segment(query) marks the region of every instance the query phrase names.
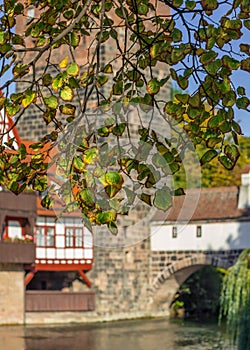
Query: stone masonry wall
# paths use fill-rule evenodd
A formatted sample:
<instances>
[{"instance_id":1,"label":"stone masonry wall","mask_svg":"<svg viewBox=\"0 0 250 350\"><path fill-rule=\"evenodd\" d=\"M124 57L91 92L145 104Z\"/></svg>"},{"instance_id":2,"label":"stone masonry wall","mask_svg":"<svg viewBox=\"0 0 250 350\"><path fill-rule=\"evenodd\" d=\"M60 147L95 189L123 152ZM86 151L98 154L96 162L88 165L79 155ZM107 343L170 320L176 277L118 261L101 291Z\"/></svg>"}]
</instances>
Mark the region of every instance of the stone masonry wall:
<instances>
[{"instance_id":1,"label":"stone masonry wall","mask_svg":"<svg viewBox=\"0 0 250 350\"><path fill-rule=\"evenodd\" d=\"M25 306L24 289L24 272L22 266L13 264L0 264L0 324L24 324L24 310Z\"/></svg>"},{"instance_id":2,"label":"stone masonry wall","mask_svg":"<svg viewBox=\"0 0 250 350\"><path fill-rule=\"evenodd\" d=\"M132 247L118 248L101 248L97 247L95 250L95 260L93 270L88 275L91 281L93 281L93 287L96 292L96 312L102 314L108 314L134 312L140 311L146 303L146 297L149 286L150 267L149 240L145 240Z\"/></svg>"},{"instance_id":3,"label":"stone masonry wall","mask_svg":"<svg viewBox=\"0 0 250 350\"><path fill-rule=\"evenodd\" d=\"M199 252L194 251L172 252L165 251L157 252L151 252L150 247L150 239L148 238L143 241L131 247L119 249L102 249L97 247L95 250L95 261L92 272L88 275L90 279L94 283L93 287L96 292L96 312L100 315L111 315L129 313L134 317L138 314L145 313L149 316L158 315L167 315L170 309L168 309L174 294L182 283L194 272L203 266L208 265L212 265L227 268L234 263L241 251ZM158 302L162 295L169 295L162 306Z\"/></svg>"}]
</instances>

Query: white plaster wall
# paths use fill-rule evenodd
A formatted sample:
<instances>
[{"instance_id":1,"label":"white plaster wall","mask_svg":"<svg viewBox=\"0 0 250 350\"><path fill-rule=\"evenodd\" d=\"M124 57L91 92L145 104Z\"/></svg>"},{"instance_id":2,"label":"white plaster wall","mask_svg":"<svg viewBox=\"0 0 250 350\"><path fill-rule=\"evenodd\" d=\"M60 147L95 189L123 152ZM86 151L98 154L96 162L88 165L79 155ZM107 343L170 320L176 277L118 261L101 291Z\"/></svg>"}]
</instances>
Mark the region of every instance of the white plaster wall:
<instances>
[{"instance_id":1,"label":"white plaster wall","mask_svg":"<svg viewBox=\"0 0 250 350\"><path fill-rule=\"evenodd\" d=\"M55 248L48 248L36 247L36 257L39 259L75 259L73 258L80 259L89 259L93 258L93 254L92 250L93 246L93 238L91 232L84 227L84 248L65 248L65 226L80 227L84 226L81 219L75 219L67 218L59 221L55 223L54 218L46 218L47 223L55 226ZM44 217L37 217L37 224L45 225L45 221Z\"/></svg>"},{"instance_id":2,"label":"white plaster wall","mask_svg":"<svg viewBox=\"0 0 250 350\"><path fill-rule=\"evenodd\" d=\"M151 230L151 248L153 251L176 250L229 250L249 248L250 246L250 222L226 222L221 223L205 223L189 224L185 226L177 225L177 238L172 238L172 229L173 225L152 225ZM197 226L202 226L202 237L196 237L196 230Z\"/></svg>"}]
</instances>

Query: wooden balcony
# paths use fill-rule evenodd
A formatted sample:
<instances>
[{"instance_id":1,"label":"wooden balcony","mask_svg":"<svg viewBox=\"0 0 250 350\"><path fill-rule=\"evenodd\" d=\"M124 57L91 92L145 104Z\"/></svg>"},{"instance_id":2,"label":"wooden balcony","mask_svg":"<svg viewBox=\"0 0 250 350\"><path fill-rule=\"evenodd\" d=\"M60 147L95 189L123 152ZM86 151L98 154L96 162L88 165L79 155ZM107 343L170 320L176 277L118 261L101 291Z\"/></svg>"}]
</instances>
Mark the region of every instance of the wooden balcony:
<instances>
[{"instance_id":1,"label":"wooden balcony","mask_svg":"<svg viewBox=\"0 0 250 350\"><path fill-rule=\"evenodd\" d=\"M0 263L5 263L26 264L33 264L35 261L35 244L31 242L8 242L0 241Z\"/></svg>"},{"instance_id":2,"label":"wooden balcony","mask_svg":"<svg viewBox=\"0 0 250 350\"><path fill-rule=\"evenodd\" d=\"M77 311L93 311L95 308L95 292L68 292L54 291L32 290L27 290L26 293L26 312L48 312L55 311L53 312Z\"/></svg>"}]
</instances>

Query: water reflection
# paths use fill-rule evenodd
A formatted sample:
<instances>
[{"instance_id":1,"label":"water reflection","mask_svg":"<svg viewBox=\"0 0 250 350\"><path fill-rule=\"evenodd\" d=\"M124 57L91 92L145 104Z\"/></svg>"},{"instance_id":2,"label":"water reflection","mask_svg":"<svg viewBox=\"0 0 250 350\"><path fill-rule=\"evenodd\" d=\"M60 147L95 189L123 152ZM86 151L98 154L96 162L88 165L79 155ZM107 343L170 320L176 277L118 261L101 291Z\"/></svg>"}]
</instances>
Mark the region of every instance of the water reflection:
<instances>
[{"instance_id":1,"label":"water reflection","mask_svg":"<svg viewBox=\"0 0 250 350\"><path fill-rule=\"evenodd\" d=\"M25 327L0 327L0 339L1 349L12 350L117 350L153 350L157 349L164 350L212 350L216 349L225 350L229 349L228 345L221 332L215 324L187 323L180 320L176 321L171 321L163 319L156 319L154 320L124 321L112 323L79 325L40 327L29 326Z\"/></svg>"}]
</instances>

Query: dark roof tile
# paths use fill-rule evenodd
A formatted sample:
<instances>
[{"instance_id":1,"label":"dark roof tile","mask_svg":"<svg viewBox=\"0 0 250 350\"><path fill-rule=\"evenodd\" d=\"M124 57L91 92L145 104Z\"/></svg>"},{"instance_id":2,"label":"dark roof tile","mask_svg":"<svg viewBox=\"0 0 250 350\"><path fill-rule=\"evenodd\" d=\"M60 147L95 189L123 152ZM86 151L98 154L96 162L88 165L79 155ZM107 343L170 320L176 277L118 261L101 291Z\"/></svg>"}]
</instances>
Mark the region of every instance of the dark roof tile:
<instances>
[{"instance_id":1,"label":"dark roof tile","mask_svg":"<svg viewBox=\"0 0 250 350\"><path fill-rule=\"evenodd\" d=\"M250 217L250 209L238 209L238 203L239 187L233 186L229 187L208 188L187 190L185 196L174 197L173 202L173 206L166 212L162 212L158 211L153 218L152 221L178 221L221 220L229 220L227 219Z\"/></svg>"}]
</instances>

